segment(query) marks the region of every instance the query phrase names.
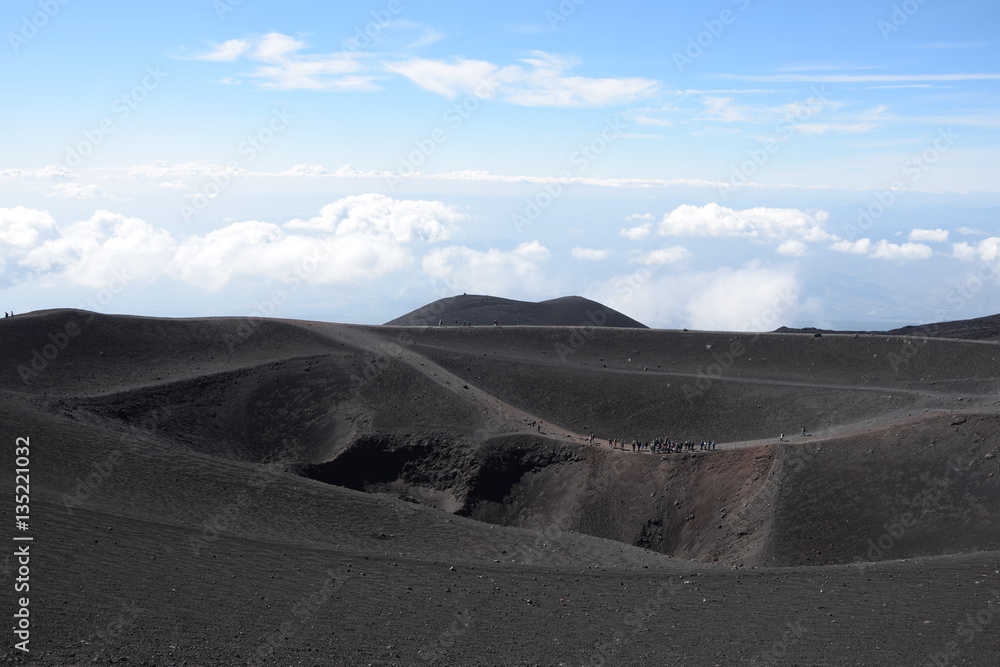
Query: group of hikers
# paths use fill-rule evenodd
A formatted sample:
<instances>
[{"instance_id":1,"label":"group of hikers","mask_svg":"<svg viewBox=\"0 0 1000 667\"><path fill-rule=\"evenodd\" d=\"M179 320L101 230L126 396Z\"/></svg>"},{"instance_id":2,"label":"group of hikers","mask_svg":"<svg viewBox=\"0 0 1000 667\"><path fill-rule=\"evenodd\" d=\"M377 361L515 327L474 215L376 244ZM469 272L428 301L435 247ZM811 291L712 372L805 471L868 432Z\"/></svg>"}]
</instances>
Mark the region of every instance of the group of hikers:
<instances>
[{"instance_id":1,"label":"group of hikers","mask_svg":"<svg viewBox=\"0 0 1000 667\"><path fill-rule=\"evenodd\" d=\"M455 318L454 323L455 326L471 327L472 325L471 320L462 320L461 326L459 324L459 320ZM494 327L498 327L499 323L498 319L494 319L493 323ZM438 326L444 326L444 323L442 319L439 319Z\"/></svg>"},{"instance_id":2,"label":"group of hikers","mask_svg":"<svg viewBox=\"0 0 1000 667\"><path fill-rule=\"evenodd\" d=\"M9 318L14 316L14 315L13 311L9 312L5 311L5 318Z\"/></svg>"},{"instance_id":3,"label":"group of hikers","mask_svg":"<svg viewBox=\"0 0 1000 667\"><path fill-rule=\"evenodd\" d=\"M693 441L681 441L675 442L668 438L658 438L650 442L634 440L627 444L624 440L612 438L608 440L610 448L625 451L630 447L632 452L669 453L676 453L690 451L715 451L717 447L717 442L703 440L697 443ZM593 433L590 437L591 444L597 442Z\"/></svg>"}]
</instances>

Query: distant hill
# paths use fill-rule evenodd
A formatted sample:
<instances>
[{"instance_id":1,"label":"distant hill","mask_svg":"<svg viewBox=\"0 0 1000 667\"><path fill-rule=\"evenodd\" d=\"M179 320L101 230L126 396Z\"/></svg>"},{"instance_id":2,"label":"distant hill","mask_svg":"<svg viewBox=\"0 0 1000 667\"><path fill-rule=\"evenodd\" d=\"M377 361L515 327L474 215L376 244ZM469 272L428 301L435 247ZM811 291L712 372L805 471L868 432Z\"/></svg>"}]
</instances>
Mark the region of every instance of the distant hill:
<instances>
[{"instance_id":1,"label":"distant hill","mask_svg":"<svg viewBox=\"0 0 1000 667\"><path fill-rule=\"evenodd\" d=\"M889 331L889 334L977 340L1000 340L1000 315L993 315L965 320L960 320L916 326L908 326Z\"/></svg>"},{"instance_id":2,"label":"distant hill","mask_svg":"<svg viewBox=\"0 0 1000 667\"><path fill-rule=\"evenodd\" d=\"M809 333L813 334L834 333L850 333L888 335L915 336L990 341L1000 341L1000 315L993 315L978 318L908 326L885 331L838 331L812 328L796 328L782 327L776 330L777 333Z\"/></svg>"},{"instance_id":3,"label":"distant hill","mask_svg":"<svg viewBox=\"0 0 1000 667\"><path fill-rule=\"evenodd\" d=\"M468 322L475 326L491 325L496 321L501 325L573 326L588 324L599 326L631 328L648 328L647 326L617 311L592 300L577 296L569 296L538 302L519 301L484 295L462 295L438 300L386 323L388 325L437 325L440 320L445 325Z\"/></svg>"}]
</instances>

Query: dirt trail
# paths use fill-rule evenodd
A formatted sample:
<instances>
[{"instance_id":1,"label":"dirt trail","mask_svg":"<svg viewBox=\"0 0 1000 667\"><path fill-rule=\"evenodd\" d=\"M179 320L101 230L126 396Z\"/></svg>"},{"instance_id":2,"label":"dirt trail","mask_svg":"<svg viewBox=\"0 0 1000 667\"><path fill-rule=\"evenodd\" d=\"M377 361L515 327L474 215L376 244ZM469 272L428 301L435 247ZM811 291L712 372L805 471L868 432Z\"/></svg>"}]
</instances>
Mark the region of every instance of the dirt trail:
<instances>
[{"instance_id":1,"label":"dirt trail","mask_svg":"<svg viewBox=\"0 0 1000 667\"><path fill-rule=\"evenodd\" d=\"M545 421L539 417L500 400L466 380L448 371L428 358L413 351L411 347L388 341L383 337L360 328L348 325L331 325L318 328L322 334L334 340L368 351L377 356L388 357L405 364L426 377L442 388L477 406L484 417L481 427L477 432L477 440L485 440L498 435L524 434L531 433L561 442L587 443L588 437ZM541 425L539 429L526 428L533 422Z\"/></svg>"}]
</instances>

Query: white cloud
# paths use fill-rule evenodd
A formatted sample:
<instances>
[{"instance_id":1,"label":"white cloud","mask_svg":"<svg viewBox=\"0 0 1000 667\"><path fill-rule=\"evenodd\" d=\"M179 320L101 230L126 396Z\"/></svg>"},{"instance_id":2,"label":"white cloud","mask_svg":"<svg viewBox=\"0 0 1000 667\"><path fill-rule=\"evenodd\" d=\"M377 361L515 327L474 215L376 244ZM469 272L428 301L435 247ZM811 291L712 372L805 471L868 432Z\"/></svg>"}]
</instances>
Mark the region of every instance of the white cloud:
<instances>
[{"instance_id":1,"label":"white cloud","mask_svg":"<svg viewBox=\"0 0 1000 667\"><path fill-rule=\"evenodd\" d=\"M294 166L285 173L287 175L293 177L311 177L327 175L329 172L326 168L318 164L308 165L310 164L300 164Z\"/></svg>"},{"instance_id":2,"label":"white cloud","mask_svg":"<svg viewBox=\"0 0 1000 667\"><path fill-rule=\"evenodd\" d=\"M213 50L194 59L218 62L234 62L241 59L257 63L256 67L243 75L257 80L260 88L274 90L356 91L371 91L380 89L374 82L381 76L370 72L360 63L358 51L345 51L323 54L304 54L307 44L303 41L275 31L253 40L235 39L214 46ZM239 79L226 77L220 82L230 85L241 83Z\"/></svg>"},{"instance_id":3,"label":"white cloud","mask_svg":"<svg viewBox=\"0 0 1000 667\"><path fill-rule=\"evenodd\" d=\"M790 323L805 306L800 300L801 287L794 271L764 267L755 261L738 269L728 268L682 274L661 274L662 269L643 267L628 275L617 276L588 290L587 296L655 327L742 331L768 331Z\"/></svg>"},{"instance_id":4,"label":"white cloud","mask_svg":"<svg viewBox=\"0 0 1000 667\"><path fill-rule=\"evenodd\" d=\"M399 200L380 194L375 193L347 197L322 207L319 215L308 220L292 220L285 225L290 229L302 229L331 232L338 236L357 235L383 239L398 243L408 243L418 238L428 242L436 242L450 239L454 225L466 219L463 214L439 201L417 200Z\"/></svg>"},{"instance_id":5,"label":"white cloud","mask_svg":"<svg viewBox=\"0 0 1000 667\"><path fill-rule=\"evenodd\" d=\"M127 277L128 281L151 279L163 272L172 256L176 243L168 231L156 228L141 219L128 217L100 209L87 220L74 222L67 228L61 230L58 237L47 241L28 252L19 263L37 271L46 273L51 278L62 277L77 285L96 288L105 287L118 275Z\"/></svg>"},{"instance_id":6,"label":"white cloud","mask_svg":"<svg viewBox=\"0 0 1000 667\"><path fill-rule=\"evenodd\" d=\"M634 117L635 122L641 125L660 127L670 127L674 125L674 121L668 118L658 118L646 115L638 115Z\"/></svg>"},{"instance_id":7,"label":"white cloud","mask_svg":"<svg viewBox=\"0 0 1000 667\"><path fill-rule=\"evenodd\" d=\"M273 32L265 35L257 44L252 55L254 59L270 62L279 62L285 60L290 55L305 48L307 43L281 33Z\"/></svg>"},{"instance_id":8,"label":"white cloud","mask_svg":"<svg viewBox=\"0 0 1000 667\"><path fill-rule=\"evenodd\" d=\"M54 185L52 191L45 196L52 197L82 199L93 199L100 190L99 186L92 184L84 185L79 183L71 182L69 183L62 183Z\"/></svg>"},{"instance_id":9,"label":"white cloud","mask_svg":"<svg viewBox=\"0 0 1000 667\"><path fill-rule=\"evenodd\" d=\"M232 62L237 60L241 56L250 50L252 44L249 40L239 39L226 40L221 44L213 44L212 49L208 52L194 57L193 59L215 62Z\"/></svg>"},{"instance_id":10,"label":"white cloud","mask_svg":"<svg viewBox=\"0 0 1000 667\"><path fill-rule=\"evenodd\" d=\"M571 249L571 254L574 258L582 260L599 261L606 259L611 253L607 250L577 247Z\"/></svg>"},{"instance_id":11,"label":"white cloud","mask_svg":"<svg viewBox=\"0 0 1000 667\"><path fill-rule=\"evenodd\" d=\"M355 284L364 280L379 278L412 266L413 259L409 244L419 241L431 243L449 239L455 225L466 218L462 213L437 201L399 200L380 194L366 194L346 197L323 207L318 215L307 220L295 219L280 227L272 223L253 221L235 223L201 236L192 237L181 244L170 270L177 279L214 291L220 289L238 276L314 284Z\"/></svg>"},{"instance_id":12,"label":"white cloud","mask_svg":"<svg viewBox=\"0 0 1000 667\"><path fill-rule=\"evenodd\" d=\"M868 122L850 123L833 123L802 123L795 125L795 129L799 132L806 135L820 135L830 133L854 134L868 132L876 128L876 124Z\"/></svg>"},{"instance_id":13,"label":"white cloud","mask_svg":"<svg viewBox=\"0 0 1000 667\"><path fill-rule=\"evenodd\" d=\"M691 297L686 305L689 321L692 328L712 330L772 330L786 321L780 314L795 306L801 289L793 272L764 268L752 263L741 269L721 269L705 276L702 288Z\"/></svg>"},{"instance_id":14,"label":"white cloud","mask_svg":"<svg viewBox=\"0 0 1000 667\"><path fill-rule=\"evenodd\" d=\"M521 60L530 67L510 66L498 72L497 79L511 87L506 96L508 102L525 106L597 107L626 103L649 96L659 88L658 82L649 79L635 78L603 78L599 79L576 76L569 76L565 73L580 63L576 60L559 57L536 51L534 57Z\"/></svg>"},{"instance_id":15,"label":"white cloud","mask_svg":"<svg viewBox=\"0 0 1000 667\"><path fill-rule=\"evenodd\" d=\"M836 251L863 255L867 255L872 249L872 241L866 237L853 242L845 240L840 240L832 244L830 248Z\"/></svg>"},{"instance_id":16,"label":"white cloud","mask_svg":"<svg viewBox=\"0 0 1000 667\"><path fill-rule=\"evenodd\" d=\"M682 186L704 188L731 187L731 183L694 179L612 178L565 175L543 176L519 174L498 174L483 170L464 170L445 173L416 173L404 175L382 170L361 170L349 164L332 171L321 165L297 165L289 169L277 172L253 171L232 165L218 165L200 161L187 163L169 164L162 160L143 165L105 168L100 169L105 179L148 179L156 186L164 179L244 177L249 178L315 178L386 179L500 183L570 184L606 188L627 188L650 189ZM766 187L812 191L827 186L804 186L789 184L780 184ZM765 187L748 183L746 187Z\"/></svg>"},{"instance_id":17,"label":"white cloud","mask_svg":"<svg viewBox=\"0 0 1000 667\"><path fill-rule=\"evenodd\" d=\"M869 238L863 238L853 242L842 239L832 244L829 248L836 251L868 256L875 259L885 259L895 261L910 261L928 259L933 255L933 251L930 247L923 244L909 242L901 244L894 244L882 239L873 243Z\"/></svg>"},{"instance_id":18,"label":"white cloud","mask_svg":"<svg viewBox=\"0 0 1000 667\"><path fill-rule=\"evenodd\" d=\"M808 250L808 245L798 240L790 239L783 242L777 247L776 251L780 254L791 256L802 256L806 254Z\"/></svg>"},{"instance_id":19,"label":"white cloud","mask_svg":"<svg viewBox=\"0 0 1000 667\"><path fill-rule=\"evenodd\" d=\"M341 284L348 285L382 277L409 267L412 263L411 253L405 246L387 239L353 235L318 237L285 233L278 225L257 221L245 221L216 230L202 237L192 237L181 245L170 268L171 274L183 281L215 292L239 276L277 281L293 286L302 283L317 285Z\"/></svg>"},{"instance_id":20,"label":"white cloud","mask_svg":"<svg viewBox=\"0 0 1000 667\"><path fill-rule=\"evenodd\" d=\"M0 170L0 179L9 180L14 180L35 178L44 179L56 179L63 178L69 175L70 171L65 167L58 165L48 165L40 169L34 170L17 168Z\"/></svg>"},{"instance_id":21,"label":"white cloud","mask_svg":"<svg viewBox=\"0 0 1000 667\"><path fill-rule=\"evenodd\" d=\"M156 161L148 164L131 166L123 170L125 178L132 179L144 178L160 183L163 179L190 178L206 179L215 177L222 178L249 174L237 167L213 164L204 161L170 164L163 161Z\"/></svg>"},{"instance_id":22,"label":"white cloud","mask_svg":"<svg viewBox=\"0 0 1000 667\"><path fill-rule=\"evenodd\" d=\"M652 233L652 222L646 222L638 226L620 230L620 235L632 240L639 240L648 236Z\"/></svg>"},{"instance_id":23,"label":"white cloud","mask_svg":"<svg viewBox=\"0 0 1000 667\"><path fill-rule=\"evenodd\" d=\"M386 68L407 78L420 87L452 99L461 94L474 95L483 99L495 99L522 106L597 107L626 103L649 96L658 89L659 83L653 80L640 78L591 78L571 75L567 72L580 64L579 60L534 51L531 57L522 59L520 64L501 67L486 61L457 58L449 62L425 59L413 59L388 65Z\"/></svg>"},{"instance_id":24,"label":"white cloud","mask_svg":"<svg viewBox=\"0 0 1000 667\"><path fill-rule=\"evenodd\" d=\"M456 58L451 62L423 59L415 59L387 65L388 70L402 75L420 87L451 99L461 94L473 94L485 99L492 96L493 84L489 79L498 69L496 65L485 61Z\"/></svg>"},{"instance_id":25,"label":"white cloud","mask_svg":"<svg viewBox=\"0 0 1000 667\"><path fill-rule=\"evenodd\" d=\"M704 206L683 205L664 216L658 229L661 235L685 236L741 237L766 240L777 240L795 237L810 241L824 241L836 238L823 228L829 215L824 211L808 212L797 209L759 208L736 210L711 203Z\"/></svg>"},{"instance_id":26,"label":"white cloud","mask_svg":"<svg viewBox=\"0 0 1000 667\"><path fill-rule=\"evenodd\" d=\"M56 227L48 212L22 208L0 210L0 258L17 255L20 265L43 276L51 285L60 280L87 287L105 287L119 271L130 281L168 277L215 292L239 277L277 281L287 284L354 284L412 267L414 260L411 245L421 242L432 243L448 239L464 215L440 202L396 200L377 193L344 198L322 208L319 215L308 220L294 220L282 225L254 220L239 222L176 242L168 230L159 229L145 221L101 210L87 220L75 222L52 238L40 243L41 233Z\"/></svg>"},{"instance_id":27,"label":"white cloud","mask_svg":"<svg viewBox=\"0 0 1000 667\"><path fill-rule=\"evenodd\" d=\"M297 53L306 47L305 43L280 33L268 33L258 44L251 57L265 64L247 74L260 80L259 86L266 89L287 90L371 91L379 88L373 83L377 77L370 74L360 74L363 68L354 54L347 52L317 55L304 55Z\"/></svg>"},{"instance_id":28,"label":"white cloud","mask_svg":"<svg viewBox=\"0 0 1000 667\"><path fill-rule=\"evenodd\" d=\"M966 242L956 243L952 245L954 257L962 261L973 262L994 262L1000 259L1000 237L989 237L974 244L970 244Z\"/></svg>"},{"instance_id":29,"label":"white cloud","mask_svg":"<svg viewBox=\"0 0 1000 667\"><path fill-rule=\"evenodd\" d=\"M869 256L878 259L885 259L895 261L911 261L929 259L933 254L933 250L927 245L909 242L901 244L894 244L884 240L880 240L874 246Z\"/></svg>"},{"instance_id":30,"label":"white cloud","mask_svg":"<svg viewBox=\"0 0 1000 667\"><path fill-rule=\"evenodd\" d=\"M660 87L657 81L637 77L593 78L572 75L569 71L580 64L578 60L535 51L518 63L501 67L487 61L457 58L448 61L416 58L380 65L380 70L357 49L324 54L307 54L307 42L278 32L273 32L252 40L235 39L214 45L212 50L194 59L221 63L241 60L256 63L256 67L242 75L256 80L262 89L285 90L371 91L380 89L376 82L388 71L406 77L418 86L449 98L464 94L476 95L483 99L496 99L523 106L598 107L631 102L651 95ZM439 38L438 33L428 32L420 39L426 44ZM221 82L237 85L241 80L226 76Z\"/></svg>"},{"instance_id":31,"label":"white cloud","mask_svg":"<svg viewBox=\"0 0 1000 667\"><path fill-rule=\"evenodd\" d=\"M750 75L719 75L727 78L737 80L763 82L809 82L852 83L907 82L942 81L952 82L959 81L1000 80L1000 74L994 73L974 73L970 74L962 73L944 74L862 75L846 75L842 74L830 75L804 74Z\"/></svg>"},{"instance_id":32,"label":"white cloud","mask_svg":"<svg viewBox=\"0 0 1000 667\"><path fill-rule=\"evenodd\" d=\"M684 259L689 255L689 251L685 248L681 246L666 246L661 248L652 250L641 254L632 260L633 263L649 266L658 266L676 263Z\"/></svg>"},{"instance_id":33,"label":"white cloud","mask_svg":"<svg viewBox=\"0 0 1000 667\"><path fill-rule=\"evenodd\" d=\"M947 242L949 238L949 230L939 229L913 229L909 234L908 239L911 241Z\"/></svg>"},{"instance_id":34,"label":"white cloud","mask_svg":"<svg viewBox=\"0 0 1000 667\"><path fill-rule=\"evenodd\" d=\"M516 293L539 294L547 291L548 281L542 273L542 266L550 256L551 252L537 241L520 243L514 250L506 252L491 248L484 252L461 246L452 246L435 250L423 258L423 270L428 276L446 283L453 291L474 292L489 294L511 294Z\"/></svg>"},{"instance_id":35,"label":"white cloud","mask_svg":"<svg viewBox=\"0 0 1000 667\"><path fill-rule=\"evenodd\" d=\"M181 244L177 251L170 268L170 273L181 281L200 286L210 291L215 291L226 285L235 275L267 275L274 265L276 257L285 249L275 245L285 237L282 231L276 224L255 221L247 221L230 225L201 236L191 237Z\"/></svg>"},{"instance_id":36,"label":"white cloud","mask_svg":"<svg viewBox=\"0 0 1000 667\"><path fill-rule=\"evenodd\" d=\"M22 206L11 208L0 208L0 244L22 249L36 246L43 232L47 232L55 228L55 223L49 212Z\"/></svg>"}]
</instances>

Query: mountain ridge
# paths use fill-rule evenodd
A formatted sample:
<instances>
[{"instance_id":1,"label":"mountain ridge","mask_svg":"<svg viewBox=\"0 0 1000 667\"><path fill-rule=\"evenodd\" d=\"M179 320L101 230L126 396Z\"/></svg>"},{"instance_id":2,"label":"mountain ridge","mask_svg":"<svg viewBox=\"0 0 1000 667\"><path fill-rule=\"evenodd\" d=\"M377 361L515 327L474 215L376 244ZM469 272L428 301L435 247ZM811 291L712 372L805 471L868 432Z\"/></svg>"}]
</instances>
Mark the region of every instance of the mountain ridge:
<instances>
[{"instance_id":1,"label":"mountain ridge","mask_svg":"<svg viewBox=\"0 0 1000 667\"><path fill-rule=\"evenodd\" d=\"M504 325L539 326L593 326L649 329L646 325L598 302L578 296L567 296L536 302L522 301L486 295L463 294L437 300L385 323L392 326L437 325L458 325L468 323L472 326Z\"/></svg>"}]
</instances>

